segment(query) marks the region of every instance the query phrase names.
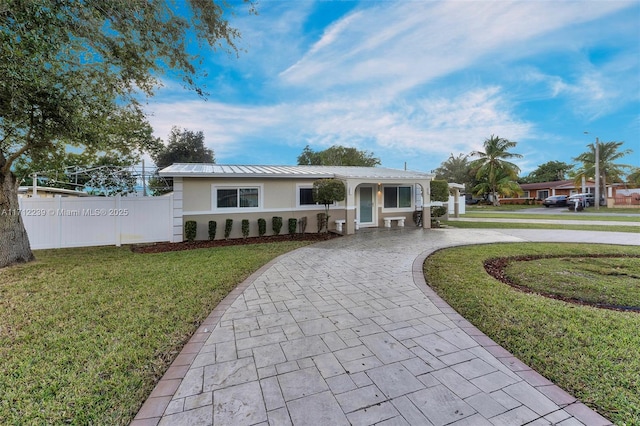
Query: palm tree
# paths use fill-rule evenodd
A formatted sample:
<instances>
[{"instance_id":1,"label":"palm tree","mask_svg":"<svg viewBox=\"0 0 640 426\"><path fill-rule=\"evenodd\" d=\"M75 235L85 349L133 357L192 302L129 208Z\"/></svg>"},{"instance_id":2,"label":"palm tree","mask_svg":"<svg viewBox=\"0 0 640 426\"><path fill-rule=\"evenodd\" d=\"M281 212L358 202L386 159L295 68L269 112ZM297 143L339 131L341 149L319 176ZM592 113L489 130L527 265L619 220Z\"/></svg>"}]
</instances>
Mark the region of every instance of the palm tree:
<instances>
[{"instance_id":1,"label":"palm tree","mask_svg":"<svg viewBox=\"0 0 640 426\"><path fill-rule=\"evenodd\" d=\"M481 183L474 188L476 194L480 195L484 191L489 192L492 196L492 201L494 206L499 206L499 201L498 196L502 194L507 195L511 194L514 187L509 182L516 182L520 170L518 166L507 160L515 158L522 158L522 155L513 153L507 151L516 146L517 142L491 135L492 136L484 141L484 151L475 151L470 154L471 157L478 157L478 159L473 161L470 165L475 172L475 176Z\"/></svg>"},{"instance_id":2,"label":"palm tree","mask_svg":"<svg viewBox=\"0 0 640 426\"><path fill-rule=\"evenodd\" d=\"M616 164L615 161L631 153L632 149L618 150L624 142L609 141L611 142L601 142L598 144L599 154L600 188L599 194L605 194L604 189L607 183L622 182L625 174L624 169L630 169L634 166L623 164ZM591 143L586 146L590 149L573 159L583 165L577 169L574 179L577 186L584 176L584 178L590 178L595 177L595 144Z\"/></svg>"},{"instance_id":3,"label":"palm tree","mask_svg":"<svg viewBox=\"0 0 640 426\"><path fill-rule=\"evenodd\" d=\"M467 188L472 184L473 180L472 176L470 174L470 167L468 157L469 156L461 153L457 156L450 154L449 158L441 163L439 167L433 171L436 175L436 179L441 180L445 180L449 182L464 184Z\"/></svg>"}]
</instances>

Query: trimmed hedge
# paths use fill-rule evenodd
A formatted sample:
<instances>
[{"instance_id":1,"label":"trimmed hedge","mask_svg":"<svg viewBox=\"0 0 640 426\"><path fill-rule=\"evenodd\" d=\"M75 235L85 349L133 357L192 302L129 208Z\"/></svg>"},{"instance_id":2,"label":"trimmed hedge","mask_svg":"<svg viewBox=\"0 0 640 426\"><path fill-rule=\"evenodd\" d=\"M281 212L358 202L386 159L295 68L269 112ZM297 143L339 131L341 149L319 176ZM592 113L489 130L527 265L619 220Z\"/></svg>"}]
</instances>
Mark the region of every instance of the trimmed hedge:
<instances>
[{"instance_id":1,"label":"trimmed hedge","mask_svg":"<svg viewBox=\"0 0 640 426\"><path fill-rule=\"evenodd\" d=\"M279 235L281 231L283 225L283 221L282 217L273 217L272 220L272 227L274 234L275 235Z\"/></svg>"},{"instance_id":2,"label":"trimmed hedge","mask_svg":"<svg viewBox=\"0 0 640 426\"><path fill-rule=\"evenodd\" d=\"M243 238L247 238L249 234L250 230L249 220L247 219L243 219L241 223L241 229L243 237Z\"/></svg>"},{"instance_id":3,"label":"trimmed hedge","mask_svg":"<svg viewBox=\"0 0 640 426\"><path fill-rule=\"evenodd\" d=\"M259 218L258 221L258 232L260 237L264 236L266 232L266 220L262 218Z\"/></svg>"},{"instance_id":4,"label":"trimmed hedge","mask_svg":"<svg viewBox=\"0 0 640 426\"><path fill-rule=\"evenodd\" d=\"M197 232L197 222L192 220L190 220L185 222L185 236L186 240L191 242L195 240Z\"/></svg>"},{"instance_id":5,"label":"trimmed hedge","mask_svg":"<svg viewBox=\"0 0 640 426\"><path fill-rule=\"evenodd\" d=\"M288 220L288 228L289 234L293 235L296 234L297 228L297 219L295 218L291 218L289 219Z\"/></svg>"},{"instance_id":6,"label":"trimmed hedge","mask_svg":"<svg viewBox=\"0 0 640 426\"><path fill-rule=\"evenodd\" d=\"M217 227L217 222L215 221L209 221L208 224L208 234L209 240L215 240L216 233Z\"/></svg>"},{"instance_id":7,"label":"trimmed hedge","mask_svg":"<svg viewBox=\"0 0 640 426\"><path fill-rule=\"evenodd\" d=\"M226 219L225 225L225 229L224 233L225 239L228 239L231 233L232 228L233 224L233 219Z\"/></svg>"}]
</instances>

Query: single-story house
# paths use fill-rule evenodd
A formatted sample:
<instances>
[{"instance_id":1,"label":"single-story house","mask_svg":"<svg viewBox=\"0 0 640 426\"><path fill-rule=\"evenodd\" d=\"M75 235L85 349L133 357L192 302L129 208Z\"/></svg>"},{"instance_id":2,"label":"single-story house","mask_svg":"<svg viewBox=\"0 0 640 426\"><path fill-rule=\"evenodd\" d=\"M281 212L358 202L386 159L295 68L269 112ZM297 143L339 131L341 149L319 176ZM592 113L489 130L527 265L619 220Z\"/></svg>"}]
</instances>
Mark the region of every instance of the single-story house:
<instances>
[{"instance_id":1,"label":"single-story house","mask_svg":"<svg viewBox=\"0 0 640 426\"><path fill-rule=\"evenodd\" d=\"M595 193L595 182L592 180L585 181L583 185L576 187L574 180L561 180L559 181L543 182L539 183L521 184L520 186L524 193L521 197L524 198L533 198L537 200L543 200L549 196L564 195L568 196L579 193Z\"/></svg>"},{"instance_id":2,"label":"single-story house","mask_svg":"<svg viewBox=\"0 0 640 426\"><path fill-rule=\"evenodd\" d=\"M208 238L208 221L217 221L216 239L222 238L226 219L233 219L233 226L230 238L242 238L241 221L246 218L250 224L250 236L258 236L258 219L265 219L267 223L267 235L272 234L271 217L282 217L284 224L281 233L287 233L288 218L306 218L306 232L318 232L317 214L325 211L323 206L314 202L312 195L313 182L319 179L334 178L343 182L346 190L346 199L330 206L329 229L353 235L357 228L413 225L413 214L416 210L423 211L423 217L429 218L430 196L430 183L434 175L429 173L377 167L232 165L176 163L160 171L159 176L172 178L174 185L174 242L183 241L185 222L191 220L197 223L196 239L203 240ZM422 220L422 227L430 228L430 220Z\"/></svg>"}]
</instances>

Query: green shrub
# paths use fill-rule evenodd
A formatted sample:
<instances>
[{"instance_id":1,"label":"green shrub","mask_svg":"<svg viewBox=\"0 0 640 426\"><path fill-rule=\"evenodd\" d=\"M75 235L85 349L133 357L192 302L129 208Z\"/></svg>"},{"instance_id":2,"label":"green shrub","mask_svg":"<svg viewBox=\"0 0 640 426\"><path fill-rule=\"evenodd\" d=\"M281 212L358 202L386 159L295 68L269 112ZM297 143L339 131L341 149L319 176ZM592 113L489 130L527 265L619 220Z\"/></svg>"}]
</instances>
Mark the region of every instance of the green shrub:
<instances>
[{"instance_id":1,"label":"green shrub","mask_svg":"<svg viewBox=\"0 0 640 426\"><path fill-rule=\"evenodd\" d=\"M317 225L318 233L322 232L323 228L327 225L327 215L324 213L318 213L317 216Z\"/></svg>"},{"instance_id":2,"label":"green shrub","mask_svg":"<svg viewBox=\"0 0 640 426\"><path fill-rule=\"evenodd\" d=\"M292 218L288 219L288 230L291 235L295 234L297 230L297 219L295 218Z\"/></svg>"},{"instance_id":3,"label":"green shrub","mask_svg":"<svg viewBox=\"0 0 640 426\"><path fill-rule=\"evenodd\" d=\"M241 226L242 234L244 238L248 237L250 230L249 220L247 219L243 219L241 223Z\"/></svg>"},{"instance_id":4,"label":"green shrub","mask_svg":"<svg viewBox=\"0 0 640 426\"><path fill-rule=\"evenodd\" d=\"M228 239L231 233L232 228L233 224L233 219L226 219L225 225L225 229L224 233L225 239Z\"/></svg>"},{"instance_id":5,"label":"green shrub","mask_svg":"<svg viewBox=\"0 0 640 426\"><path fill-rule=\"evenodd\" d=\"M278 235L280 234L283 223L283 221L282 217L273 217L272 220L272 227L274 235Z\"/></svg>"},{"instance_id":6,"label":"green shrub","mask_svg":"<svg viewBox=\"0 0 640 426\"><path fill-rule=\"evenodd\" d=\"M258 232L260 237L264 236L266 232L266 220L262 218L259 218L258 221Z\"/></svg>"},{"instance_id":7,"label":"green shrub","mask_svg":"<svg viewBox=\"0 0 640 426\"><path fill-rule=\"evenodd\" d=\"M436 207L431 207L431 214L432 220L435 220L440 217L445 215L447 212L447 207L443 206L440 206Z\"/></svg>"},{"instance_id":8,"label":"green shrub","mask_svg":"<svg viewBox=\"0 0 640 426\"><path fill-rule=\"evenodd\" d=\"M197 222L192 220L190 220L185 222L185 236L186 240L191 242L195 240L197 231Z\"/></svg>"},{"instance_id":9,"label":"green shrub","mask_svg":"<svg viewBox=\"0 0 640 426\"><path fill-rule=\"evenodd\" d=\"M445 203L449 202L449 194L448 185L447 181L443 180L434 180L430 182L430 189L431 193L430 200L433 201L439 201ZM447 207L443 206L438 207L431 207L431 212L432 222L437 221L438 218L445 215L447 212Z\"/></svg>"},{"instance_id":10,"label":"green shrub","mask_svg":"<svg viewBox=\"0 0 640 426\"><path fill-rule=\"evenodd\" d=\"M208 224L208 234L209 240L214 240L216 235L217 226L217 222L215 221L209 221Z\"/></svg>"},{"instance_id":11,"label":"green shrub","mask_svg":"<svg viewBox=\"0 0 640 426\"><path fill-rule=\"evenodd\" d=\"M430 182L430 201L437 201L448 202L449 198L449 192L448 185L447 181L443 180L434 180Z\"/></svg>"}]
</instances>

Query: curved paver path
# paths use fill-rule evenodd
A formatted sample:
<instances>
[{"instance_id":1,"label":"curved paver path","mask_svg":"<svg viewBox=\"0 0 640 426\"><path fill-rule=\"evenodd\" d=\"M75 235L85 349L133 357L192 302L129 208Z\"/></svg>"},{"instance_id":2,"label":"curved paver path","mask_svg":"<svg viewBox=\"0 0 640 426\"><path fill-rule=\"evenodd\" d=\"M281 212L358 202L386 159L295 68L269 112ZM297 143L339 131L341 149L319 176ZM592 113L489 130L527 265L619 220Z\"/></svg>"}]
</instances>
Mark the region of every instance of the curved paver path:
<instances>
[{"instance_id":1,"label":"curved paver path","mask_svg":"<svg viewBox=\"0 0 640 426\"><path fill-rule=\"evenodd\" d=\"M559 241L610 242L620 244L640 244L638 234L573 231L433 229L406 229L365 232L305 247L279 257L252 275L216 308L179 355L137 415L131 425L241 425L245 424L302 425L382 424L405 425L511 425L525 424L600 425L608 422L491 341L438 297L424 282L422 264L427 255L442 247L485 242Z\"/></svg>"}]
</instances>

